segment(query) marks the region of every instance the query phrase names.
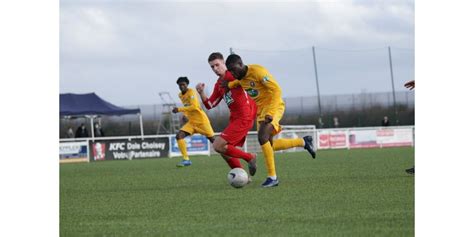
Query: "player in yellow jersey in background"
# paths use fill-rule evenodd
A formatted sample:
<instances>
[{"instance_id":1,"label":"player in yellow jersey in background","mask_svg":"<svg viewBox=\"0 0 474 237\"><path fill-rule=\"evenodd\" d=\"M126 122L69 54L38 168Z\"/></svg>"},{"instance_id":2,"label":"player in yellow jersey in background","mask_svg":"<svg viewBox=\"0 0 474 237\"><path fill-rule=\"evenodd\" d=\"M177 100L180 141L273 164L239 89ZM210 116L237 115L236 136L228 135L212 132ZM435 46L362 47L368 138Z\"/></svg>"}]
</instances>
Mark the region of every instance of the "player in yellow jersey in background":
<instances>
[{"instance_id":1,"label":"player in yellow jersey in background","mask_svg":"<svg viewBox=\"0 0 474 237\"><path fill-rule=\"evenodd\" d=\"M257 105L257 122L258 138L265 160L268 176L266 180L262 185L264 187L273 187L278 186L279 182L276 173L274 158L274 151L287 149L295 147L304 147L314 159L316 156L313 145L313 140L311 136L305 136L304 138L286 139L277 139L273 140L273 136L279 133L282 129L279 123L283 116L285 109L285 104L282 98L280 86L269 72L262 66L254 64L250 65L245 65L240 57L234 53L226 58L226 65L229 70L237 80L230 82L223 82L222 86L225 88L233 88L241 85L246 91L255 101Z\"/></svg>"},{"instance_id":2,"label":"player in yellow jersey in background","mask_svg":"<svg viewBox=\"0 0 474 237\"><path fill-rule=\"evenodd\" d=\"M196 92L192 88L188 88L189 83L189 79L186 77L179 77L177 81L180 90L179 97L184 107L173 108L172 112L175 113L182 112L188 121L180 130L177 134L176 137L179 149L184 159L176 165L179 167L189 166L193 163L189 159L187 152L186 143L184 138L195 133L201 134L207 137L211 143L214 141L214 132L207 116L200 106Z\"/></svg>"}]
</instances>

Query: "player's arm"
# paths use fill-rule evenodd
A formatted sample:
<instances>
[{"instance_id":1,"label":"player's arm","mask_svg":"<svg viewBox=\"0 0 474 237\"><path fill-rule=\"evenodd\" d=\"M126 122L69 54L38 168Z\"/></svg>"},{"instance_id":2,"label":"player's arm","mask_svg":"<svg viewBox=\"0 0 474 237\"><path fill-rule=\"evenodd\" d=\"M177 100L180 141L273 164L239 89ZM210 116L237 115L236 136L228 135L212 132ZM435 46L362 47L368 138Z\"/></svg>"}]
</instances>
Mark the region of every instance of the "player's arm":
<instances>
[{"instance_id":1,"label":"player's arm","mask_svg":"<svg viewBox=\"0 0 474 237\"><path fill-rule=\"evenodd\" d=\"M230 82L229 82L228 86L230 90L231 89L236 88L240 86L241 86L240 81L241 80L234 80Z\"/></svg>"},{"instance_id":2,"label":"player's arm","mask_svg":"<svg viewBox=\"0 0 474 237\"><path fill-rule=\"evenodd\" d=\"M410 90L414 89L415 87L415 82L416 81L412 80L407 82L403 85Z\"/></svg>"},{"instance_id":3,"label":"player's arm","mask_svg":"<svg viewBox=\"0 0 474 237\"><path fill-rule=\"evenodd\" d=\"M198 100L194 91L195 90L191 90L191 95L190 104L189 106L179 107L177 108L178 112L188 112L198 110L200 106Z\"/></svg>"},{"instance_id":4,"label":"player's arm","mask_svg":"<svg viewBox=\"0 0 474 237\"><path fill-rule=\"evenodd\" d=\"M201 99L201 100L204 104L204 101L208 100L208 98L204 91L205 85L204 83L198 83L196 86L196 90L199 95L200 95Z\"/></svg>"},{"instance_id":5,"label":"player's arm","mask_svg":"<svg viewBox=\"0 0 474 237\"><path fill-rule=\"evenodd\" d=\"M204 105L208 110L213 108L217 106L223 98L224 92L220 87L218 82L216 82L214 86L214 88L213 92L209 98L204 94L203 89L202 92L203 93L200 93L202 101ZM202 89L205 87L203 85Z\"/></svg>"},{"instance_id":6,"label":"player's arm","mask_svg":"<svg viewBox=\"0 0 474 237\"><path fill-rule=\"evenodd\" d=\"M172 112L174 113L178 113L179 112L178 107L173 107ZM182 100L181 95L178 95L178 96L183 104L184 104L183 99Z\"/></svg>"},{"instance_id":7,"label":"player's arm","mask_svg":"<svg viewBox=\"0 0 474 237\"><path fill-rule=\"evenodd\" d=\"M221 84L221 87L227 90L228 90L239 87L240 85L241 87L240 81L238 80L229 81L227 80L223 80Z\"/></svg>"}]
</instances>

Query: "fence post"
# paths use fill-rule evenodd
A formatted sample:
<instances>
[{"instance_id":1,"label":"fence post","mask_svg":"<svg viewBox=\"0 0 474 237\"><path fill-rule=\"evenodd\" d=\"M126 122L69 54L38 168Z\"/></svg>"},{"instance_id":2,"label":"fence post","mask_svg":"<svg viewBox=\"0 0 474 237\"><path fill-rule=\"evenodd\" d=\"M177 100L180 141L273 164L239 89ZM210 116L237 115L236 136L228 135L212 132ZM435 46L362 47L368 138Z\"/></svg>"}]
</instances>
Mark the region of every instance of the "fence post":
<instances>
[{"instance_id":1,"label":"fence post","mask_svg":"<svg viewBox=\"0 0 474 237\"><path fill-rule=\"evenodd\" d=\"M88 138L86 139L87 145L86 144L87 150L87 162L89 163L91 158L90 155L90 151L89 144L90 146L89 139Z\"/></svg>"},{"instance_id":2,"label":"fence post","mask_svg":"<svg viewBox=\"0 0 474 237\"><path fill-rule=\"evenodd\" d=\"M313 133L313 138L314 136L313 142L313 146L317 147L315 148L318 149L319 141L319 136L317 132L317 130L318 129L314 128ZM314 144L315 143L317 144Z\"/></svg>"},{"instance_id":3,"label":"fence post","mask_svg":"<svg viewBox=\"0 0 474 237\"><path fill-rule=\"evenodd\" d=\"M346 129L346 137L347 145L347 149L350 150L350 129L348 129L350 128Z\"/></svg>"}]
</instances>

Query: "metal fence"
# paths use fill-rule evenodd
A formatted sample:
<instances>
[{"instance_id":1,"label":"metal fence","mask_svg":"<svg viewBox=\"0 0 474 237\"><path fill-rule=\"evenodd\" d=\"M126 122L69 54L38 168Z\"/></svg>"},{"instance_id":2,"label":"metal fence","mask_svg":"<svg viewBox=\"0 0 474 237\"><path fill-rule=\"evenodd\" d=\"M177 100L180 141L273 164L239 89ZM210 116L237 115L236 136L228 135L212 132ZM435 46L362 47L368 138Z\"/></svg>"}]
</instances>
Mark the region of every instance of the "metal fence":
<instances>
[{"instance_id":1,"label":"metal fence","mask_svg":"<svg viewBox=\"0 0 474 237\"><path fill-rule=\"evenodd\" d=\"M363 126L380 126L379 121L384 116L389 116L394 125L407 125L414 124L414 92L402 87L406 81L414 79L414 50L394 47L388 47L371 49L353 50L330 49L317 47L308 47L303 49L263 51L233 48L232 51L242 56L244 62L250 64L255 63L265 66L275 77L282 88L284 100L286 104L285 119L286 124L317 124L319 128L331 127L330 123L334 116L338 116L342 126L352 127ZM158 123L162 118L163 107L156 100L156 104L123 106L133 108L140 107L145 124L145 134L156 134ZM107 117L106 120L119 124L112 129L113 135L137 135L138 124L135 116ZM215 108L207 112L217 132L224 126L229 114L228 108L224 102ZM70 126L76 128L83 120L66 121L61 119L60 129L61 137L65 132L63 127ZM323 118L325 126L317 123L318 118Z\"/></svg>"},{"instance_id":2,"label":"metal fence","mask_svg":"<svg viewBox=\"0 0 474 237\"><path fill-rule=\"evenodd\" d=\"M356 110L378 106L384 108L389 108L393 107L393 100L391 92L381 92L377 93L364 93L352 94L330 95L325 95L321 96L321 104L322 112L325 114L337 111L347 111ZM285 115L317 114L318 100L316 96L306 96L304 97L294 97L284 98L286 106ZM152 104L150 105L146 105L128 106L131 108L135 108L140 107L144 120L151 120L155 121L161 119L161 113L163 112L161 104ZM397 104L409 108L414 108L415 98L413 91L401 91L396 92ZM225 103L221 103L215 108L211 110L206 110L204 109L209 116L229 116L229 111ZM118 120L129 120L129 118L125 117L117 117Z\"/></svg>"}]
</instances>

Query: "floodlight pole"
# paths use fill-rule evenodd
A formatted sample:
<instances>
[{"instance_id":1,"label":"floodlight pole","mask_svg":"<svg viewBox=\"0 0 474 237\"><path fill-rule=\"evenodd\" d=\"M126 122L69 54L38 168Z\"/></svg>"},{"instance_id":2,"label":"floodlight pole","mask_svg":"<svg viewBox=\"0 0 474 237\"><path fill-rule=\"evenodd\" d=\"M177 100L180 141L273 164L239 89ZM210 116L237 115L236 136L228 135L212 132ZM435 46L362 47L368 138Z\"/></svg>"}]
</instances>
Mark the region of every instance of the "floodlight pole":
<instances>
[{"instance_id":1,"label":"floodlight pole","mask_svg":"<svg viewBox=\"0 0 474 237\"><path fill-rule=\"evenodd\" d=\"M317 67L315 51L315 47L313 45L312 47L312 51L314 67L316 83L317 94L318 100L318 106L319 114L320 118L322 116L321 105L320 92L319 87L318 76Z\"/></svg>"},{"instance_id":2,"label":"floodlight pole","mask_svg":"<svg viewBox=\"0 0 474 237\"><path fill-rule=\"evenodd\" d=\"M230 53L231 55L235 53L234 52L231 46L230 49Z\"/></svg>"},{"instance_id":3,"label":"floodlight pole","mask_svg":"<svg viewBox=\"0 0 474 237\"><path fill-rule=\"evenodd\" d=\"M396 103L396 97L394 85L394 81L393 70L392 64L391 49L389 45L388 50L389 58L389 62L391 77L392 91L393 99L393 103L395 112L395 116L396 124L397 126L399 124L398 117L398 109Z\"/></svg>"}]
</instances>

